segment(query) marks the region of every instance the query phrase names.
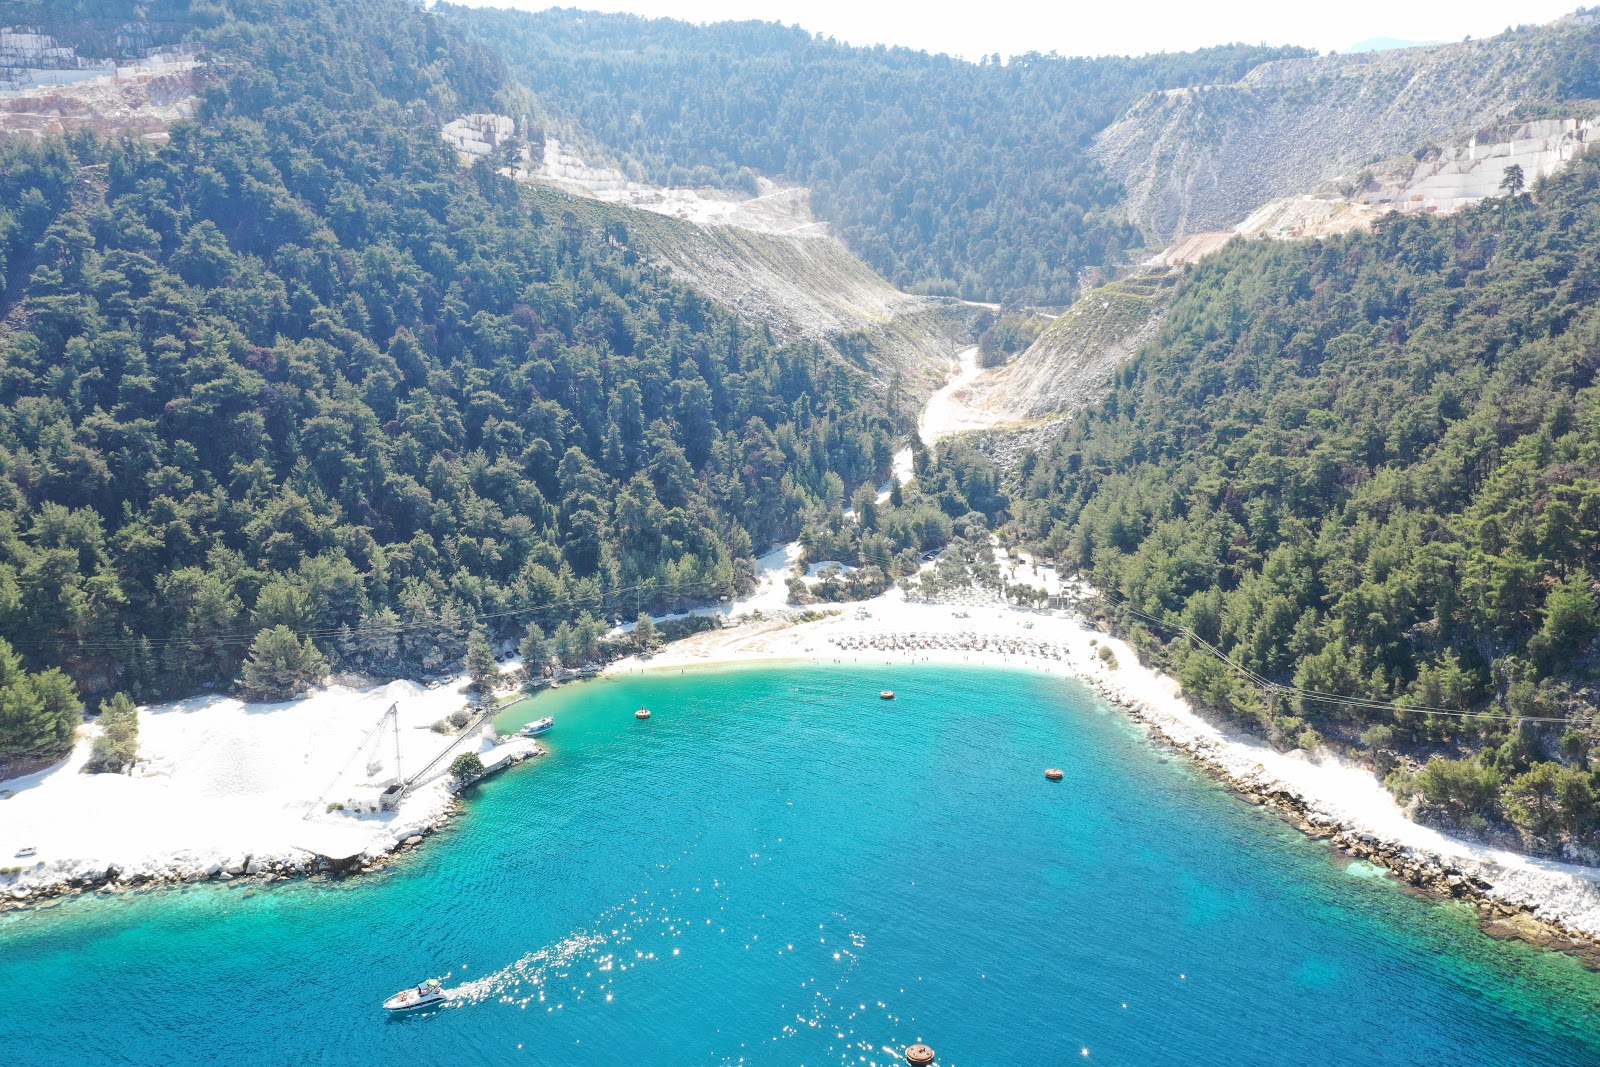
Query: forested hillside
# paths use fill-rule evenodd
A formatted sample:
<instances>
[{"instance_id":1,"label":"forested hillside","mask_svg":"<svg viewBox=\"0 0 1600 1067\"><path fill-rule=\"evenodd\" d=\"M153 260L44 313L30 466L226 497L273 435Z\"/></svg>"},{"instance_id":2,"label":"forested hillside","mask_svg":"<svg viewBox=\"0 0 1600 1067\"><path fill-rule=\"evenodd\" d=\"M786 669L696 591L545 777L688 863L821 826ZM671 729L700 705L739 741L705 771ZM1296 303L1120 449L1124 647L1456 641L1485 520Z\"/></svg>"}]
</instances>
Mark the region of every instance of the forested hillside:
<instances>
[{"instance_id":1,"label":"forested hillside","mask_svg":"<svg viewBox=\"0 0 1600 1067\"><path fill-rule=\"evenodd\" d=\"M742 168L808 185L819 216L835 223L853 250L900 287L973 299L1065 304L1074 297L1082 268L1119 262L1125 250L1143 243L1119 207L1121 188L1086 152L1091 137L1149 90L1232 81L1265 59L1309 54L1303 50L1232 46L1181 54L1095 59L1033 55L977 63L898 48L856 48L773 23L720 23L709 26L567 10L532 13L439 6L502 53L553 117L575 123L601 144L642 166L642 176L664 184L740 182Z\"/></svg>"},{"instance_id":2,"label":"forested hillside","mask_svg":"<svg viewBox=\"0 0 1600 1067\"><path fill-rule=\"evenodd\" d=\"M1503 198L1447 218L1387 216L1372 233L1308 243L1239 242L1187 272L1158 338L1122 372L1111 395L1072 424L1061 443L1030 466L1014 504L1016 530L1135 608L1192 630L1249 669L1280 684L1417 708L1395 711L1289 696L1276 701L1185 639L1169 646L1173 664L1190 694L1290 746L1333 740L1368 752L1403 795L1419 794L1444 817L1488 826L1506 821L1547 844L1592 831L1600 627L1595 584L1600 560L1600 157L1515 198ZM1129 615L1124 618L1147 643L1152 634Z\"/></svg>"},{"instance_id":3,"label":"forested hillside","mask_svg":"<svg viewBox=\"0 0 1600 1067\"><path fill-rule=\"evenodd\" d=\"M889 470L892 432L881 387L807 345L779 346L641 261L622 226L594 226L481 167L464 171L438 138L438 115L493 107L506 75L494 55L463 42L449 24L404 1L240 0L199 39L213 70L203 121L174 129L170 146L100 142L88 137L0 146L0 243L6 287L0 334L0 631L33 667L64 666L86 695L124 689L145 700L231 684L256 635L280 626L307 636L306 659L393 676L460 660L473 616L486 615L490 636L518 636L531 619L548 626L635 611L738 591L752 553ZM60 749L59 721L34 708L0 720L0 754Z\"/></svg>"}]
</instances>

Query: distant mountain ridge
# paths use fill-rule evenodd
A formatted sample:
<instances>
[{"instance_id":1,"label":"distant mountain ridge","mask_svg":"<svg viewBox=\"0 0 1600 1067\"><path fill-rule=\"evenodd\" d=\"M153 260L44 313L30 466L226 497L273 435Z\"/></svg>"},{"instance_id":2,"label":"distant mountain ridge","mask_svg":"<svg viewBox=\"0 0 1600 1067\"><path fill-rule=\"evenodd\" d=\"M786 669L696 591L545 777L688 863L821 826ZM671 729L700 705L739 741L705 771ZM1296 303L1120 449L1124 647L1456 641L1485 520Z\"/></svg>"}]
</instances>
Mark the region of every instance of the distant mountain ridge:
<instances>
[{"instance_id":1,"label":"distant mountain ridge","mask_svg":"<svg viewBox=\"0 0 1600 1067\"><path fill-rule=\"evenodd\" d=\"M1489 39L1401 50L1275 60L1261 64L1233 83L1150 93L1097 136L1091 152L1104 168L1124 184L1127 216L1153 244L1167 244L1187 234L1231 228L1271 199L1301 193L1392 157L1470 140L1476 132L1521 117L1586 117L1600 112L1593 98L1600 95L1600 28L1578 18L1510 32Z\"/></svg>"},{"instance_id":2,"label":"distant mountain ridge","mask_svg":"<svg viewBox=\"0 0 1600 1067\"><path fill-rule=\"evenodd\" d=\"M1184 53L1093 59L1034 54L977 63L898 48L854 48L773 23L727 22L698 26L675 20L564 10L535 13L440 5L436 8L504 57L554 125L575 127L642 177L662 185L733 184L747 171L811 188L816 215L831 224L853 252L899 288L932 295L1051 305L1070 304L1094 269L1122 262L1141 242L1118 208L1122 190L1084 150L1092 136L1148 91L1237 79L1267 59L1310 55L1305 49L1230 45Z\"/></svg>"},{"instance_id":3,"label":"distant mountain ridge","mask_svg":"<svg viewBox=\"0 0 1600 1067\"><path fill-rule=\"evenodd\" d=\"M1446 43L1440 40L1415 41L1383 36L1376 36L1359 41L1345 47L1343 51L1348 54L1430 46Z\"/></svg>"}]
</instances>

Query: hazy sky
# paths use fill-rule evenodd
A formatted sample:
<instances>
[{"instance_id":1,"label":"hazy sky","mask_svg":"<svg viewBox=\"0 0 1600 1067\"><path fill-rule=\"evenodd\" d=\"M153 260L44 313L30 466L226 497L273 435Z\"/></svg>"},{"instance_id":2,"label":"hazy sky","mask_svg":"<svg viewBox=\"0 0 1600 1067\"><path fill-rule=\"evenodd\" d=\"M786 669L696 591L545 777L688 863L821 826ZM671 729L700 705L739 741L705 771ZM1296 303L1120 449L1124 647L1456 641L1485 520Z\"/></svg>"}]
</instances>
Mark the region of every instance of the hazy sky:
<instances>
[{"instance_id":1,"label":"hazy sky","mask_svg":"<svg viewBox=\"0 0 1600 1067\"><path fill-rule=\"evenodd\" d=\"M1514 24L1547 22L1582 5L1580 0L1451 0L1447 3L1356 6L1276 0L1145 0L1130 4L1067 2L1024 3L1013 0L985 0L882 3L867 0L570 0L561 6L672 17L698 22L751 18L795 24L857 44L885 43L968 56L1055 51L1065 55L1127 54L1188 49L1229 42L1297 44L1322 50L1342 50L1359 41L1381 37L1413 41L1452 40L1493 35ZM544 0L455 0L479 6L516 7L539 11L554 5Z\"/></svg>"}]
</instances>

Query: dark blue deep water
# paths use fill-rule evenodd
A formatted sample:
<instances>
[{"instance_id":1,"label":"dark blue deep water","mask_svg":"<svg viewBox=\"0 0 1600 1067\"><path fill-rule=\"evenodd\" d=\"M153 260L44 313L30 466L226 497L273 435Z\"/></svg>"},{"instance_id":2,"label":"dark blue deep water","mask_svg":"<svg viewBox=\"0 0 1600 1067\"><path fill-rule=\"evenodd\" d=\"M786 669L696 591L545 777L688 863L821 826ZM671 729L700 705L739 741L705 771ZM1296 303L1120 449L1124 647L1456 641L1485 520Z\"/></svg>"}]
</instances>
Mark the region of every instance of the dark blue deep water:
<instances>
[{"instance_id":1,"label":"dark blue deep water","mask_svg":"<svg viewBox=\"0 0 1600 1067\"><path fill-rule=\"evenodd\" d=\"M944 667L768 667L638 676L569 687L518 708L504 726L553 712L552 754L478 787L466 816L393 870L371 877L261 889L212 887L79 901L0 920L0 1061L7 1064L224 1062L287 1064L889 1064L917 1038L935 1046L941 1064L1576 1064L1600 1062L1600 979L1569 958L1483 937L1466 908L1414 899L1367 865L1350 865L1164 755L1084 688L1039 674ZM392 990L437 974L457 998L433 1014L391 1019L377 1005ZM1067 770L1062 784L1043 779L1049 765Z\"/></svg>"}]
</instances>

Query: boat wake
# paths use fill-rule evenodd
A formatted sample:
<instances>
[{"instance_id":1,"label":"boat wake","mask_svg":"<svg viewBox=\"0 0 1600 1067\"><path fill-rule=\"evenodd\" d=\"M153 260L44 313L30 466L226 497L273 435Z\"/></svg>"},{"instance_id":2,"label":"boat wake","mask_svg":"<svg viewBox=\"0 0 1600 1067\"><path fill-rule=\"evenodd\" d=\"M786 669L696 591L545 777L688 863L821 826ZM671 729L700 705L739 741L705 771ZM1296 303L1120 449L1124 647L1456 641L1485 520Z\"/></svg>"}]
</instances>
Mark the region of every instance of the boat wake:
<instances>
[{"instance_id":1,"label":"boat wake","mask_svg":"<svg viewBox=\"0 0 1600 1067\"><path fill-rule=\"evenodd\" d=\"M541 993L549 980L567 977L574 963L592 950L605 943L604 936L585 931L572 934L558 942L529 953L499 970L447 990L447 998L451 1003L476 1004L493 999L524 1004L542 998Z\"/></svg>"},{"instance_id":2,"label":"boat wake","mask_svg":"<svg viewBox=\"0 0 1600 1067\"><path fill-rule=\"evenodd\" d=\"M672 911L669 901L656 901L644 890L595 918L589 928L575 931L555 943L542 947L491 973L446 990L447 1001L453 1004L477 1004L492 1000L526 1009L541 1005L552 1011L589 997L603 997L609 1001L617 978L631 969L677 955L677 950L656 949L655 942L663 938L675 938L683 931L687 923Z\"/></svg>"}]
</instances>

